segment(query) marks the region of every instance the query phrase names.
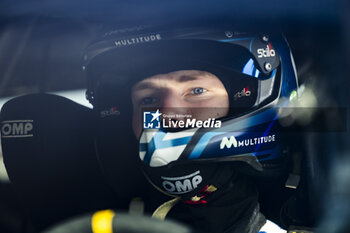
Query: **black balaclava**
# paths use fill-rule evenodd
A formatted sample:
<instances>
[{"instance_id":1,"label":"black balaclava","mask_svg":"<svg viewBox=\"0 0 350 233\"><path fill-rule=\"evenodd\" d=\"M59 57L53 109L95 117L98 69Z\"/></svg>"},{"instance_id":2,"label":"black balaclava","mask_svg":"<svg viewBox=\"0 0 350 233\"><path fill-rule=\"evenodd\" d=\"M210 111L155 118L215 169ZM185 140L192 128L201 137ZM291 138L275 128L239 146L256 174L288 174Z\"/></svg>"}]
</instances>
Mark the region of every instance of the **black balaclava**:
<instances>
[{"instance_id":1,"label":"black balaclava","mask_svg":"<svg viewBox=\"0 0 350 233\"><path fill-rule=\"evenodd\" d=\"M166 218L177 220L190 226L197 232L202 232L219 233L223 232L242 233L256 233L265 224L266 220L264 216L259 212L258 195L258 191L254 182L250 177L237 172L230 164L222 164L221 175L217 176L218 182L220 187L215 191L203 198L207 203L195 204L190 204L183 199L171 209ZM147 210L152 211L167 200L163 197L152 192L146 201Z\"/></svg>"}]
</instances>

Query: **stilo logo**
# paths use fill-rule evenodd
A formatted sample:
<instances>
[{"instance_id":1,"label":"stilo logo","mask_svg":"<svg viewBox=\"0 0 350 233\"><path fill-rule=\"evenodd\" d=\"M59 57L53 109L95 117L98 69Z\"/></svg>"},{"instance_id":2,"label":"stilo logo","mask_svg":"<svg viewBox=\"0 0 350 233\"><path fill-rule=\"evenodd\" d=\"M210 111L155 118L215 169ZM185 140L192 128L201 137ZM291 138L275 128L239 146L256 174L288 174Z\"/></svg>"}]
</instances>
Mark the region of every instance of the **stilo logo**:
<instances>
[{"instance_id":1,"label":"stilo logo","mask_svg":"<svg viewBox=\"0 0 350 233\"><path fill-rule=\"evenodd\" d=\"M169 193L174 194L180 194L187 193L193 190L198 187L198 185L203 181L202 176L200 176L200 172L199 170L195 172L186 176L178 177L160 177L164 180L162 183L163 188Z\"/></svg>"},{"instance_id":2,"label":"stilo logo","mask_svg":"<svg viewBox=\"0 0 350 233\"><path fill-rule=\"evenodd\" d=\"M109 116L114 116L112 115L116 116L120 115L120 111L116 108L118 107L113 106L115 107L111 107L110 109L106 109L100 112L100 117L103 118Z\"/></svg>"},{"instance_id":3,"label":"stilo logo","mask_svg":"<svg viewBox=\"0 0 350 233\"><path fill-rule=\"evenodd\" d=\"M1 133L2 138L14 138L31 137L33 136L32 132L33 128L33 120L7 120L9 121L4 121L2 122Z\"/></svg>"},{"instance_id":4,"label":"stilo logo","mask_svg":"<svg viewBox=\"0 0 350 233\"><path fill-rule=\"evenodd\" d=\"M276 54L274 49L272 49L270 42L266 47L266 49L263 48L257 49L258 57L259 58L265 57L263 58L270 57L274 57Z\"/></svg>"},{"instance_id":5,"label":"stilo logo","mask_svg":"<svg viewBox=\"0 0 350 233\"><path fill-rule=\"evenodd\" d=\"M250 96L251 94L251 92L248 87L246 87L241 90L243 91L238 92L234 95L234 99L237 100L239 98L246 96Z\"/></svg>"}]
</instances>

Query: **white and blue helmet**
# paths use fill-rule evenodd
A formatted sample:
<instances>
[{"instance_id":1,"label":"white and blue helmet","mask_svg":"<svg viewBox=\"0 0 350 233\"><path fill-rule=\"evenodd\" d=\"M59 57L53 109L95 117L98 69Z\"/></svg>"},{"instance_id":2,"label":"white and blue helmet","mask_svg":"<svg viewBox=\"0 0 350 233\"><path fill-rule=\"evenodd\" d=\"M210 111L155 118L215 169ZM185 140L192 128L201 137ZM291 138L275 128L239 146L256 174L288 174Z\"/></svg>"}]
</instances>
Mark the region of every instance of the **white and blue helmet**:
<instances>
[{"instance_id":1,"label":"white and blue helmet","mask_svg":"<svg viewBox=\"0 0 350 233\"><path fill-rule=\"evenodd\" d=\"M279 122L279 108L288 105L291 97L296 96L298 87L297 76L291 51L284 37L279 33L248 33L236 32L227 28L221 29L195 28L175 30L160 30L144 27L136 27L131 29L112 31L88 48L85 58L86 63L84 68L88 79L87 97L99 114L102 128L109 130L109 134L101 133L110 139L100 139L102 145L106 140L112 142L110 135L124 135L124 140L130 143L131 132L131 110L130 89L136 82L156 74L188 69L203 70L214 74L223 82L229 97L230 109L228 115L221 119L221 128L188 128L180 130L152 129L144 129L140 136L137 157L147 178L160 190L171 195L190 196L215 182L224 164L235 164L252 174L267 176L277 174L284 167L288 160L288 143L283 138L282 128ZM108 160L108 166L112 166L112 160ZM244 95L248 98L238 98ZM115 133L111 128L115 126Z\"/></svg>"}]
</instances>

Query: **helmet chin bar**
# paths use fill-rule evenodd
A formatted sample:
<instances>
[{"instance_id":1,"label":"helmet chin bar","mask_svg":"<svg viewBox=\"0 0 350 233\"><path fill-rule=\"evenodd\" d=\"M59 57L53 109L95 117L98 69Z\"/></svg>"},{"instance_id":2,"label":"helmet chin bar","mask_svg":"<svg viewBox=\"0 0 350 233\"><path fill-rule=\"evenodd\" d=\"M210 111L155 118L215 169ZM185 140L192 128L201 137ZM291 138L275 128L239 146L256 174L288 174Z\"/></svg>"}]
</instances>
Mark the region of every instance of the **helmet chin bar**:
<instances>
[{"instance_id":1,"label":"helmet chin bar","mask_svg":"<svg viewBox=\"0 0 350 233\"><path fill-rule=\"evenodd\" d=\"M244 154L237 156L229 156L217 159L217 161L224 162L244 162L251 166L256 170L259 171L263 171L263 168L261 164L258 160L256 156L255 156L250 153L246 153L248 154Z\"/></svg>"}]
</instances>

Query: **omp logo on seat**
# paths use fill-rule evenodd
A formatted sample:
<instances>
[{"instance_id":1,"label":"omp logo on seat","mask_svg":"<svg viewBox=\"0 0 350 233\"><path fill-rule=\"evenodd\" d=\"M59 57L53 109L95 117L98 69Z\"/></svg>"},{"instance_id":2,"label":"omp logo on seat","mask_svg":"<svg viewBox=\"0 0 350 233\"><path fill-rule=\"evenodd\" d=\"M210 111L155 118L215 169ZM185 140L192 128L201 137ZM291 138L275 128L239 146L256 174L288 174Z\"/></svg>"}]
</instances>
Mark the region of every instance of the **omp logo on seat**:
<instances>
[{"instance_id":1,"label":"omp logo on seat","mask_svg":"<svg viewBox=\"0 0 350 233\"><path fill-rule=\"evenodd\" d=\"M7 120L9 121L4 121L2 122L1 133L1 137L4 138L14 138L27 137L31 137L33 136L32 132L33 128L33 120Z\"/></svg>"},{"instance_id":2,"label":"omp logo on seat","mask_svg":"<svg viewBox=\"0 0 350 233\"><path fill-rule=\"evenodd\" d=\"M169 193L174 194L180 194L187 193L198 187L198 186L202 181L202 177L199 175L201 171L197 171L193 173L186 176L178 177L160 177L164 180L162 183L163 188Z\"/></svg>"}]
</instances>

